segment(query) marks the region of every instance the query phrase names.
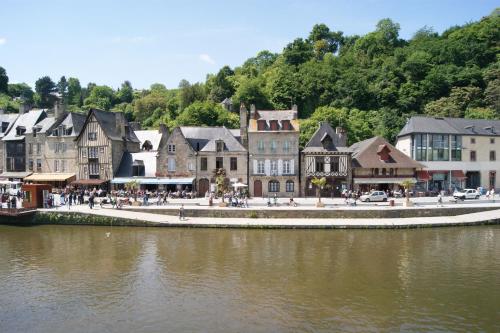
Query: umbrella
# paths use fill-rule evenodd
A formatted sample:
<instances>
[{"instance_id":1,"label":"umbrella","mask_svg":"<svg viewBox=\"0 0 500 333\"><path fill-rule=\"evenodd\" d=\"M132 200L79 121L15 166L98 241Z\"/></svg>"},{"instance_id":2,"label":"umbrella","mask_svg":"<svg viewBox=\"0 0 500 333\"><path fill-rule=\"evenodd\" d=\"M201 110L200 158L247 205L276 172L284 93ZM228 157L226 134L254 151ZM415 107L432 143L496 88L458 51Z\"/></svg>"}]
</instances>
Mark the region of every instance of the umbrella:
<instances>
[{"instance_id":1,"label":"umbrella","mask_svg":"<svg viewBox=\"0 0 500 333\"><path fill-rule=\"evenodd\" d=\"M236 183L235 183L232 185L234 188L247 187L248 185L238 182Z\"/></svg>"}]
</instances>

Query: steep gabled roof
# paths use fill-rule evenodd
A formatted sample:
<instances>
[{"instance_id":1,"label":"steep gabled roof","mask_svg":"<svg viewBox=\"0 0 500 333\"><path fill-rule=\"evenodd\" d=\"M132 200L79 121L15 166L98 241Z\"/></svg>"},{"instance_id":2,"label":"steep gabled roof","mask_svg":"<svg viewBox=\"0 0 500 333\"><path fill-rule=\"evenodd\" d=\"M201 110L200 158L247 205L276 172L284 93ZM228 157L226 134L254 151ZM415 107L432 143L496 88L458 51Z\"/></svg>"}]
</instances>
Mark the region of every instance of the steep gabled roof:
<instances>
[{"instance_id":1,"label":"steep gabled roof","mask_svg":"<svg viewBox=\"0 0 500 333\"><path fill-rule=\"evenodd\" d=\"M136 130L138 131L134 131L136 135L140 142L141 146L148 140L151 144L153 148L152 149L153 151L157 151L159 150L159 146L162 138L162 133L158 130Z\"/></svg>"},{"instance_id":2,"label":"steep gabled roof","mask_svg":"<svg viewBox=\"0 0 500 333\"><path fill-rule=\"evenodd\" d=\"M123 139L120 132L116 122L120 121L117 117L123 117L123 122L128 123L121 112L114 112L104 111L96 109L91 109L88 113L83 128L87 125L92 115L94 115L97 121L100 125L107 137L112 140L119 141L125 140L126 141L139 143L139 140L130 126L126 126L126 131L125 136ZM77 140L81 134L82 130L78 135L76 139Z\"/></svg>"},{"instance_id":3,"label":"steep gabled roof","mask_svg":"<svg viewBox=\"0 0 500 333\"><path fill-rule=\"evenodd\" d=\"M352 158L352 166L359 168L415 168L419 169L424 167L423 165L415 161L392 145L388 141L381 137L377 136L366 140L358 142L350 146L353 152ZM389 151L389 159L385 161L381 160L379 155L382 150Z\"/></svg>"},{"instance_id":4,"label":"steep gabled roof","mask_svg":"<svg viewBox=\"0 0 500 333\"><path fill-rule=\"evenodd\" d=\"M180 130L182 134L188 142L194 151L216 152L216 140L222 140L225 145L225 151L236 152L242 152L247 151L228 129L224 127L191 127L181 126Z\"/></svg>"},{"instance_id":5,"label":"steep gabled roof","mask_svg":"<svg viewBox=\"0 0 500 333\"><path fill-rule=\"evenodd\" d=\"M133 163L144 165L145 171L144 177L156 177L157 165L157 152L142 152L134 153L124 152L118 169L114 177L133 177Z\"/></svg>"},{"instance_id":6,"label":"steep gabled roof","mask_svg":"<svg viewBox=\"0 0 500 333\"><path fill-rule=\"evenodd\" d=\"M47 117L46 110L42 109L37 110L31 110L27 112L20 115L19 116L11 127L7 134L4 136L2 140L7 141L20 140L24 139L25 135L16 136L16 128L20 127L24 127L26 129L25 133L32 133L33 127Z\"/></svg>"},{"instance_id":7,"label":"steep gabled roof","mask_svg":"<svg viewBox=\"0 0 500 333\"><path fill-rule=\"evenodd\" d=\"M6 131L2 133L0 131L0 138L4 137L10 130L16 121L19 115L17 113L11 114L6 114L0 113L0 127L2 123L7 123L8 125Z\"/></svg>"},{"instance_id":8,"label":"steep gabled roof","mask_svg":"<svg viewBox=\"0 0 500 333\"><path fill-rule=\"evenodd\" d=\"M351 152L351 148L346 147L346 142L345 133L343 137L335 132L328 122L321 122L320 125L302 151L305 152ZM325 140L327 140L328 144L324 144ZM331 142L327 139L330 138Z\"/></svg>"},{"instance_id":9,"label":"steep gabled roof","mask_svg":"<svg viewBox=\"0 0 500 333\"><path fill-rule=\"evenodd\" d=\"M83 128L86 119L86 115L80 113L70 112L71 113L66 113L62 116L57 119L51 128L52 130L60 126L64 126L67 128L72 128L70 136L78 136ZM49 136L54 136L51 132Z\"/></svg>"},{"instance_id":10,"label":"steep gabled roof","mask_svg":"<svg viewBox=\"0 0 500 333\"><path fill-rule=\"evenodd\" d=\"M500 120L471 119L440 117L412 116L397 136L399 137L415 133L449 134L466 135L500 136Z\"/></svg>"}]
</instances>

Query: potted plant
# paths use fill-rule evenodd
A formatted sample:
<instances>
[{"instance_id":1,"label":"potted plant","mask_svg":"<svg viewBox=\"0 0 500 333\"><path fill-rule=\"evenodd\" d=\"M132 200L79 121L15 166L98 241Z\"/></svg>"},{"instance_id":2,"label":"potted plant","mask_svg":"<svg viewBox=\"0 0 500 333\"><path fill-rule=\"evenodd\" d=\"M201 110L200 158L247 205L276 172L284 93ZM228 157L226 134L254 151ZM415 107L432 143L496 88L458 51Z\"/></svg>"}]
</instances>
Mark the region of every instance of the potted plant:
<instances>
[{"instance_id":1,"label":"potted plant","mask_svg":"<svg viewBox=\"0 0 500 333\"><path fill-rule=\"evenodd\" d=\"M139 184L137 180L132 180L125 184L125 189L128 191L130 191L134 200L134 205L137 205L137 191L139 187Z\"/></svg>"},{"instance_id":2,"label":"potted plant","mask_svg":"<svg viewBox=\"0 0 500 333\"><path fill-rule=\"evenodd\" d=\"M316 193L318 198L318 202L316 203L316 207L320 208L325 206L321 201L321 191L324 187L325 189L326 183L327 181L325 177L320 178L314 177L311 181L311 182L316 188Z\"/></svg>"},{"instance_id":3,"label":"potted plant","mask_svg":"<svg viewBox=\"0 0 500 333\"><path fill-rule=\"evenodd\" d=\"M403 205L406 207L410 207L413 206L413 202L411 201L410 200L410 191L412 187L413 187L415 183L414 180L410 179L406 179L402 181L401 181L399 185L403 187L404 189L405 200Z\"/></svg>"}]
</instances>

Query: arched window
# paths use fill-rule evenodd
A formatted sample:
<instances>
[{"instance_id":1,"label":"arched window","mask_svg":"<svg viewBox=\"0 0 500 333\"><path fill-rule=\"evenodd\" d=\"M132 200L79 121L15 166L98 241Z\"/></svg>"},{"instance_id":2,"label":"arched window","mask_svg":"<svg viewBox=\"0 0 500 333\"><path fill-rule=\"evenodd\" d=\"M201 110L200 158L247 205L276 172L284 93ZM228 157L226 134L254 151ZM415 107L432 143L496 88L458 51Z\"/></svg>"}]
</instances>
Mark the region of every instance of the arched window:
<instances>
[{"instance_id":1,"label":"arched window","mask_svg":"<svg viewBox=\"0 0 500 333\"><path fill-rule=\"evenodd\" d=\"M385 176L386 176L387 171L384 167L382 170L382 175Z\"/></svg>"},{"instance_id":2,"label":"arched window","mask_svg":"<svg viewBox=\"0 0 500 333\"><path fill-rule=\"evenodd\" d=\"M268 184L268 192L279 192L279 182L275 180L270 180Z\"/></svg>"},{"instance_id":3,"label":"arched window","mask_svg":"<svg viewBox=\"0 0 500 333\"><path fill-rule=\"evenodd\" d=\"M392 168L389 169L389 174L390 176L394 176L394 169Z\"/></svg>"},{"instance_id":4,"label":"arched window","mask_svg":"<svg viewBox=\"0 0 500 333\"><path fill-rule=\"evenodd\" d=\"M379 174L379 169L377 168L375 168L373 172L374 176L378 176Z\"/></svg>"},{"instance_id":5,"label":"arched window","mask_svg":"<svg viewBox=\"0 0 500 333\"><path fill-rule=\"evenodd\" d=\"M291 180L287 180L286 183L286 192L294 192L294 182Z\"/></svg>"}]
</instances>

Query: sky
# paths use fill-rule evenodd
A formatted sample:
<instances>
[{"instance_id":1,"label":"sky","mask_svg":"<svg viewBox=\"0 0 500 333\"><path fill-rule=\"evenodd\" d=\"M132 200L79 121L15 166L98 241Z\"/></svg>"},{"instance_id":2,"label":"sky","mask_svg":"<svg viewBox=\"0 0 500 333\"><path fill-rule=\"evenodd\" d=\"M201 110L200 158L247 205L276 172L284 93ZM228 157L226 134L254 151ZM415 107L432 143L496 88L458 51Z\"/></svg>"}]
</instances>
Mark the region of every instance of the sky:
<instances>
[{"instance_id":1,"label":"sky","mask_svg":"<svg viewBox=\"0 0 500 333\"><path fill-rule=\"evenodd\" d=\"M339 30L348 35L362 35L374 30L377 22L386 16L401 25L400 37L408 39L423 26L433 27L438 33L454 25L462 25L488 15L499 5L498 0L329 0L280 1L268 0L225 1L157 0L85 1L63 0L0 0L0 66L6 68L10 83L25 82L33 86L37 78L48 75L56 82L62 75L79 78L82 85L92 82L117 88L125 80L130 80L134 88L147 88L153 83L162 83L174 89L183 78L191 82L204 81L208 73L215 73L224 65L235 67L264 49L279 53L289 42L298 37L307 37L315 23L325 23L332 30Z\"/></svg>"}]
</instances>

